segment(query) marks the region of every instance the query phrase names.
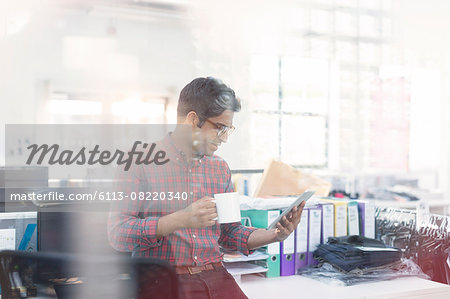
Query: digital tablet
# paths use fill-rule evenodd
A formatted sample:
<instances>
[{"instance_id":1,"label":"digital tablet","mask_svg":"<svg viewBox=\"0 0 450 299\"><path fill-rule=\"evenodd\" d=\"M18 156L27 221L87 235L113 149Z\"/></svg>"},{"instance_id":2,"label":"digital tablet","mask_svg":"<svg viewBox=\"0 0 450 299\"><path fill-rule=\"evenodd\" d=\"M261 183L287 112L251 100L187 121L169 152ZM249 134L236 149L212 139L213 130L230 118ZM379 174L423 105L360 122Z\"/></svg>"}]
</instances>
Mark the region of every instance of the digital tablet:
<instances>
[{"instance_id":1,"label":"digital tablet","mask_svg":"<svg viewBox=\"0 0 450 299\"><path fill-rule=\"evenodd\" d=\"M307 201L315 192L316 191L309 190L307 191L306 191L297 198L294 203L293 203L280 214L267 228L267 230L269 230L275 228L276 224L281 220L283 216L287 215L293 208L300 205L303 201Z\"/></svg>"}]
</instances>

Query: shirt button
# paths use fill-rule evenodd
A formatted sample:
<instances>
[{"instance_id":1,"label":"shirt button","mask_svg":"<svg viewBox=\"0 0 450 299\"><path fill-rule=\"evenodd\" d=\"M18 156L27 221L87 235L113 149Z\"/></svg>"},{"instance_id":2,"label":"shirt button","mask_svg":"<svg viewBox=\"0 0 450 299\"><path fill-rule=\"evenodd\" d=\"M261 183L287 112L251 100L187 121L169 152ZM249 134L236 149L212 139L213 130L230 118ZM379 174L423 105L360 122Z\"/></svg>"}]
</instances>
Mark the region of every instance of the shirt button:
<instances>
[{"instance_id":1,"label":"shirt button","mask_svg":"<svg viewBox=\"0 0 450 299\"><path fill-rule=\"evenodd\" d=\"M189 169L189 173L192 173L192 171L193 170Z\"/></svg>"},{"instance_id":2,"label":"shirt button","mask_svg":"<svg viewBox=\"0 0 450 299\"><path fill-rule=\"evenodd\" d=\"M193 195L193 192L191 190L190 195Z\"/></svg>"},{"instance_id":3,"label":"shirt button","mask_svg":"<svg viewBox=\"0 0 450 299\"><path fill-rule=\"evenodd\" d=\"M196 236L197 235L193 234L193 238L196 238Z\"/></svg>"},{"instance_id":4,"label":"shirt button","mask_svg":"<svg viewBox=\"0 0 450 299\"><path fill-rule=\"evenodd\" d=\"M197 260L197 256L194 256L194 259Z\"/></svg>"}]
</instances>

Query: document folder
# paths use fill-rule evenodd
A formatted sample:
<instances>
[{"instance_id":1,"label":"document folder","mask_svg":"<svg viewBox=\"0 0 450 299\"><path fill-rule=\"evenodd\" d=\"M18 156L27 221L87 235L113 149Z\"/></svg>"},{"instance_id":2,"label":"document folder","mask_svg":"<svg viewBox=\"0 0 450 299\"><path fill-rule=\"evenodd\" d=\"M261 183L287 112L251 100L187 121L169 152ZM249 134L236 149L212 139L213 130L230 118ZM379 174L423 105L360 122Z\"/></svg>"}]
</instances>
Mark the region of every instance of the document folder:
<instances>
[{"instance_id":1,"label":"document folder","mask_svg":"<svg viewBox=\"0 0 450 299\"><path fill-rule=\"evenodd\" d=\"M251 220L252 226L258 228L267 228L269 224L273 222L280 214L280 210L246 210L241 212L241 217L249 217ZM266 261L266 265L268 270L265 275L268 277L280 277L280 242L276 242L267 245L266 253L270 256Z\"/></svg>"},{"instance_id":2,"label":"document folder","mask_svg":"<svg viewBox=\"0 0 450 299\"><path fill-rule=\"evenodd\" d=\"M296 250L295 257L295 272L296 274L298 269L308 266L307 258L308 244L308 235L309 213L308 208L305 207L303 210L300 222L295 232L296 245L295 250Z\"/></svg>"},{"instance_id":3,"label":"document folder","mask_svg":"<svg viewBox=\"0 0 450 299\"><path fill-rule=\"evenodd\" d=\"M334 235L334 205L331 203L321 203L320 206L322 210L322 230L321 243L325 243L327 242L329 237L333 237Z\"/></svg>"},{"instance_id":4,"label":"document folder","mask_svg":"<svg viewBox=\"0 0 450 299\"><path fill-rule=\"evenodd\" d=\"M283 276L287 276L294 275L295 273L295 234L293 231L284 241L280 243L281 254L280 269L280 275Z\"/></svg>"},{"instance_id":5,"label":"document folder","mask_svg":"<svg viewBox=\"0 0 450 299\"><path fill-rule=\"evenodd\" d=\"M322 200L325 202L329 202L334 204L334 235L335 237L346 236L347 234L347 202L339 200L326 199Z\"/></svg>"},{"instance_id":6,"label":"document folder","mask_svg":"<svg viewBox=\"0 0 450 299\"><path fill-rule=\"evenodd\" d=\"M320 206L314 207L309 207L309 223L308 246L308 254L307 261L308 265L314 265L318 263L313 257L313 252L315 251L321 240L321 225L322 219L321 221L322 212Z\"/></svg>"},{"instance_id":7,"label":"document folder","mask_svg":"<svg viewBox=\"0 0 450 299\"><path fill-rule=\"evenodd\" d=\"M358 235L360 234L359 225L359 220L358 203L355 201L348 201L347 203L348 227L348 235Z\"/></svg>"},{"instance_id":8,"label":"document folder","mask_svg":"<svg viewBox=\"0 0 450 299\"><path fill-rule=\"evenodd\" d=\"M359 212L360 220L360 225L361 235L362 235L369 238L375 238L375 206L373 203L365 201L358 201Z\"/></svg>"}]
</instances>

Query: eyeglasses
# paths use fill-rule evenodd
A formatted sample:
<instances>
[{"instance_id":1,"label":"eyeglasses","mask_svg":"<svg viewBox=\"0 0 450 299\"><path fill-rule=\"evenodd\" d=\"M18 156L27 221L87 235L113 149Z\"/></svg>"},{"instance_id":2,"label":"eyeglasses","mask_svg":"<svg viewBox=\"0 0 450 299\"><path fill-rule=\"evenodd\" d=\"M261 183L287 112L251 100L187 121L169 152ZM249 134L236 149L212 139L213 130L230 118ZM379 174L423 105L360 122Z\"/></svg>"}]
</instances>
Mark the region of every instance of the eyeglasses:
<instances>
[{"instance_id":1,"label":"eyeglasses","mask_svg":"<svg viewBox=\"0 0 450 299\"><path fill-rule=\"evenodd\" d=\"M217 137L221 137L225 135L228 137L229 136L234 132L235 128L234 126L225 126L225 125L213 122L208 119L206 119L204 120L215 126L217 130Z\"/></svg>"}]
</instances>

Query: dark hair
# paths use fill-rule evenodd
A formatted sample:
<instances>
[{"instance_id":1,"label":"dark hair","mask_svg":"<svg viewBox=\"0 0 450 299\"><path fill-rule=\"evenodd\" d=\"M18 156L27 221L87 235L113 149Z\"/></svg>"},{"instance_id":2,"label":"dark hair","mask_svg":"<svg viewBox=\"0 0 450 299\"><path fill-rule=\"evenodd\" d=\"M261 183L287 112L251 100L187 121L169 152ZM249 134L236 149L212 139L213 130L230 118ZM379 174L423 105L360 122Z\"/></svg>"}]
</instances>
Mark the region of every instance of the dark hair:
<instances>
[{"instance_id":1,"label":"dark hair","mask_svg":"<svg viewBox=\"0 0 450 299\"><path fill-rule=\"evenodd\" d=\"M235 92L220 80L212 77L208 77L206 78L197 78L185 86L181 91L178 103L177 112L178 117L186 116L190 111L194 111L200 119L200 123L199 126L201 126L207 118L218 116L222 114L226 110L230 110L235 112L239 112L241 108L240 102L236 97Z\"/></svg>"}]
</instances>

